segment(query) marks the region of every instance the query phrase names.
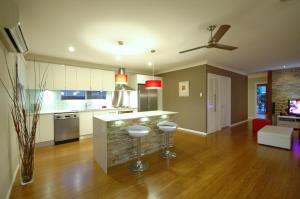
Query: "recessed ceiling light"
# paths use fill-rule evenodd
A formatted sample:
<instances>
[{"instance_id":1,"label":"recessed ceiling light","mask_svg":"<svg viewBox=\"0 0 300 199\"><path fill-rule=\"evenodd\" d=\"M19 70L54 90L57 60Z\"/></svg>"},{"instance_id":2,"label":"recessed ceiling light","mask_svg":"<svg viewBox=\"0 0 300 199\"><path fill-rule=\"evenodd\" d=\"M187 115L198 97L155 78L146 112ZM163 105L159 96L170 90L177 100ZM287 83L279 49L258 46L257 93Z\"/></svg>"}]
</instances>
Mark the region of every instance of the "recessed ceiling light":
<instances>
[{"instance_id":1,"label":"recessed ceiling light","mask_svg":"<svg viewBox=\"0 0 300 199\"><path fill-rule=\"evenodd\" d=\"M75 50L76 49L72 46L71 46L69 47L68 48L69 52L74 52Z\"/></svg>"},{"instance_id":2,"label":"recessed ceiling light","mask_svg":"<svg viewBox=\"0 0 300 199\"><path fill-rule=\"evenodd\" d=\"M152 66L153 64L153 63L149 61L148 64L148 66Z\"/></svg>"}]
</instances>

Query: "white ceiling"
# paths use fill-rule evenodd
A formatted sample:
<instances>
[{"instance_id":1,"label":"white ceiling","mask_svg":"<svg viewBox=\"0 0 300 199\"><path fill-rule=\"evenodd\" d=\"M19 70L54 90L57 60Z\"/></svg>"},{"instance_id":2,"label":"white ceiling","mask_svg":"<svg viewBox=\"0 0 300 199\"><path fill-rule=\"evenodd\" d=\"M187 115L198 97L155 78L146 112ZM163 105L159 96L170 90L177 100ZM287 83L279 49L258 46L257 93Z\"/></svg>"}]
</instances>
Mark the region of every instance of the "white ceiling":
<instances>
[{"instance_id":1,"label":"white ceiling","mask_svg":"<svg viewBox=\"0 0 300 199\"><path fill-rule=\"evenodd\" d=\"M156 64L156 71L161 72L171 70L178 67L194 66L204 62L214 65L225 67L238 71L249 73L285 66L290 67L300 66L300 0L289 0L285 2L278 0L187 0L110 0L106 1L96 0L15 0L19 3L24 34L30 49L30 53L116 66L120 64L116 62L115 57L120 51L117 44L117 40L123 40L125 44L122 51L123 55L123 63L126 68L143 71L152 70L146 63L152 58ZM206 29L209 24L230 24L231 28L219 43L233 45L240 48L234 51L228 51L216 49L203 49L181 55L179 51L205 44L208 40L209 34ZM68 46L74 46L76 51L71 54L68 50ZM150 49L158 50L151 58Z\"/></svg>"}]
</instances>

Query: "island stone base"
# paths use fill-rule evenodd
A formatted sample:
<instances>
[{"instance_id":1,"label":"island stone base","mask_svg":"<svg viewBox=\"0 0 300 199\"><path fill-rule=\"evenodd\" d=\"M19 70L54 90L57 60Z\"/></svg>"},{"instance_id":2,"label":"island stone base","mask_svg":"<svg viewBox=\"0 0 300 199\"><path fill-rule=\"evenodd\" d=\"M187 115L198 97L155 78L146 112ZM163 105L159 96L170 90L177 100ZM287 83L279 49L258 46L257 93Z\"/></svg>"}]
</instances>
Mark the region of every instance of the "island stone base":
<instances>
[{"instance_id":1,"label":"island stone base","mask_svg":"<svg viewBox=\"0 0 300 199\"><path fill-rule=\"evenodd\" d=\"M94 155L96 160L101 167L106 173L108 168L119 164L124 163L136 157L136 146L137 144L136 139L129 136L127 131L127 127L131 125L144 125L150 127L151 129L150 133L146 136L142 138L142 154L146 155L163 149L165 141L165 134L158 129L157 124L162 121L172 121L172 115L164 115L162 116L156 116L141 118L130 119L126 120L108 121L105 122L94 117ZM170 138L170 144L173 145L173 137L171 133Z\"/></svg>"},{"instance_id":2,"label":"island stone base","mask_svg":"<svg viewBox=\"0 0 300 199\"><path fill-rule=\"evenodd\" d=\"M137 143L135 138L130 137L125 129L129 126L138 124L148 126L151 130L148 135L141 139L142 144L141 145L142 154L146 155L160 150L164 147L165 139L164 133L160 131L156 125L162 121L171 121L170 118L163 119L160 117L150 117L148 118L137 119L131 120L125 120L121 122L120 121L112 122L108 122L107 141L107 156L108 162L107 166L109 167L123 163L135 158L136 156ZM170 139L171 146L173 142L173 137L171 134ZM140 121L142 120L148 120L146 121Z\"/></svg>"}]
</instances>

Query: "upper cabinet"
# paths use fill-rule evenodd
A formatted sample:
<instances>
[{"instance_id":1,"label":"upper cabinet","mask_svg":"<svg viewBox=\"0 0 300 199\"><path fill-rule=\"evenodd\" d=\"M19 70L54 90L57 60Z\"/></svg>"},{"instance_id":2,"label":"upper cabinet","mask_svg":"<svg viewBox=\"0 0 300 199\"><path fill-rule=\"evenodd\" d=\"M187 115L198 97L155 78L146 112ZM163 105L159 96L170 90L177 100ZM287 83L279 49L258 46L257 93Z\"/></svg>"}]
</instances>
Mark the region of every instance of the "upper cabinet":
<instances>
[{"instance_id":1,"label":"upper cabinet","mask_svg":"<svg viewBox=\"0 0 300 199\"><path fill-rule=\"evenodd\" d=\"M102 74L102 90L105 91L114 91L115 89L115 72L113 71L104 71L103 69Z\"/></svg>"},{"instance_id":2,"label":"upper cabinet","mask_svg":"<svg viewBox=\"0 0 300 199\"><path fill-rule=\"evenodd\" d=\"M26 74L25 78L26 80L26 88L33 89L39 89L39 83L44 75L45 83L45 89L52 90L83 90L106 91L114 91L115 87L115 81L114 77L115 73L114 71L110 71L94 69L84 68L72 66L68 66L56 64L50 64L46 63L36 62L27 61L26 68Z\"/></svg>"},{"instance_id":3,"label":"upper cabinet","mask_svg":"<svg viewBox=\"0 0 300 199\"><path fill-rule=\"evenodd\" d=\"M90 70L92 69L84 68L77 67L77 90L90 90L91 88L91 74Z\"/></svg>"},{"instance_id":4,"label":"upper cabinet","mask_svg":"<svg viewBox=\"0 0 300 199\"><path fill-rule=\"evenodd\" d=\"M38 89L39 87L38 83L39 81L39 63L30 61L28 61L26 65L26 86L24 86L28 89Z\"/></svg>"},{"instance_id":5,"label":"upper cabinet","mask_svg":"<svg viewBox=\"0 0 300 199\"><path fill-rule=\"evenodd\" d=\"M99 90L103 90L102 87L103 89L102 84L102 77L103 71L101 70L95 69L91 69L91 90L97 91Z\"/></svg>"},{"instance_id":6,"label":"upper cabinet","mask_svg":"<svg viewBox=\"0 0 300 199\"><path fill-rule=\"evenodd\" d=\"M54 64L50 64L50 67L52 67L53 73L53 82L54 82L53 86L53 90L65 90L66 83L65 78L65 66L63 65Z\"/></svg>"},{"instance_id":7,"label":"upper cabinet","mask_svg":"<svg viewBox=\"0 0 300 199\"><path fill-rule=\"evenodd\" d=\"M70 66L66 66L66 90L77 90L77 67Z\"/></svg>"},{"instance_id":8,"label":"upper cabinet","mask_svg":"<svg viewBox=\"0 0 300 199\"><path fill-rule=\"evenodd\" d=\"M39 78L40 82L44 81L45 83L45 89L49 90L53 90L54 88L53 72L52 68L53 69L50 65L51 64L45 63L39 63Z\"/></svg>"}]
</instances>

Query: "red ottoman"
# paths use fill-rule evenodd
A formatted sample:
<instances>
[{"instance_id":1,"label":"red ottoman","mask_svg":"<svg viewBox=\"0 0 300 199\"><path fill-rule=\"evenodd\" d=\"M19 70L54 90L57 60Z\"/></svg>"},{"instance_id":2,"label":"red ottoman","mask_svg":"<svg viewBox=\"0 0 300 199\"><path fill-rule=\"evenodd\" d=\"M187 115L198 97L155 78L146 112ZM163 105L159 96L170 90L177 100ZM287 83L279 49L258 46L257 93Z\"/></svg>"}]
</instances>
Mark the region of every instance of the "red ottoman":
<instances>
[{"instance_id":1,"label":"red ottoman","mask_svg":"<svg viewBox=\"0 0 300 199\"><path fill-rule=\"evenodd\" d=\"M267 125L271 125L271 121L267 119L263 119L255 118L257 119L253 119L252 124L252 129L254 134L255 132L255 134L262 128Z\"/></svg>"}]
</instances>

